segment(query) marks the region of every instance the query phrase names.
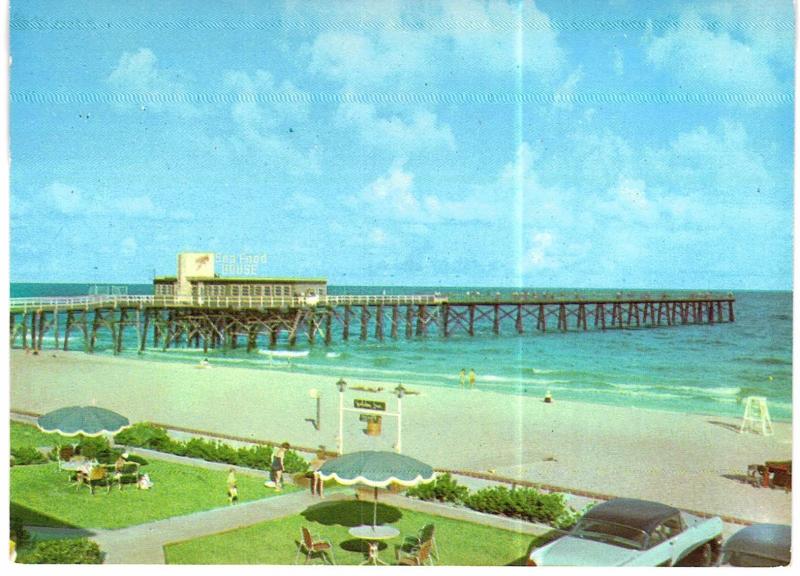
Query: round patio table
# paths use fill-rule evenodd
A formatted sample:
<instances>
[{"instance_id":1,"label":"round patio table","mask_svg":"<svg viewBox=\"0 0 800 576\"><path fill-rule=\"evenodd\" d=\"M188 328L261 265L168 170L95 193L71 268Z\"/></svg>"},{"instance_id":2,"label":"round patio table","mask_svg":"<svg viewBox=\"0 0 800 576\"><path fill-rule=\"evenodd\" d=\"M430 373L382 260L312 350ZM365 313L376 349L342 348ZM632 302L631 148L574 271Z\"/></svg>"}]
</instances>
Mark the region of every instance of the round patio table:
<instances>
[{"instance_id":1,"label":"round patio table","mask_svg":"<svg viewBox=\"0 0 800 576\"><path fill-rule=\"evenodd\" d=\"M379 541L392 539L400 534L399 530L390 526L380 526L362 525L348 529L349 534L354 537L368 542L368 558L360 564L371 564L376 565L380 564L387 565L387 563L382 561L378 556Z\"/></svg>"}]
</instances>

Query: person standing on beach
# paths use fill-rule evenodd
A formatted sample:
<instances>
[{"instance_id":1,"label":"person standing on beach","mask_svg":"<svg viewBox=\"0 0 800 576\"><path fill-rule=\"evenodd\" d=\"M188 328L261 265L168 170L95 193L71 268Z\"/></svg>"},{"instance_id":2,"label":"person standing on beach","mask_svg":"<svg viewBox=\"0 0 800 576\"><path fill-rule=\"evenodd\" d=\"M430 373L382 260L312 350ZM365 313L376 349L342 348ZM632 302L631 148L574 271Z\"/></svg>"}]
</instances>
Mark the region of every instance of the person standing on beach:
<instances>
[{"instance_id":1,"label":"person standing on beach","mask_svg":"<svg viewBox=\"0 0 800 576\"><path fill-rule=\"evenodd\" d=\"M459 375L460 387L465 387L466 383L466 369L462 368Z\"/></svg>"},{"instance_id":2,"label":"person standing on beach","mask_svg":"<svg viewBox=\"0 0 800 576\"><path fill-rule=\"evenodd\" d=\"M476 379L476 375L475 371L471 367L469 374L469 384L470 388L474 388Z\"/></svg>"},{"instance_id":3,"label":"person standing on beach","mask_svg":"<svg viewBox=\"0 0 800 576\"><path fill-rule=\"evenodd\" d=\"M271 469L274 481L276 491L280 491L282 488L282 476L284 469L284 459L286 451L290 448L289 442L284 442L275 452L272 460Z\"/></svg>"}]
</instances>

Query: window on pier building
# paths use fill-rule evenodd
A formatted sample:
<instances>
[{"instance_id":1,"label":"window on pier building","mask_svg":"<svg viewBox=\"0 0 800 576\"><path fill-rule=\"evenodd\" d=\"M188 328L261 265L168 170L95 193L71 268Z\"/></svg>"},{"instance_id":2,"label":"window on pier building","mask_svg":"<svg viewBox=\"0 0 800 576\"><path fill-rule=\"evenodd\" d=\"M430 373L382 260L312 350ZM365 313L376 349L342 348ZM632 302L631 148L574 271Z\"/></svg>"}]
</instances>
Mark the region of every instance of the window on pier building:
<instances>
[{"instance_id":1,"label":"window on pier building","mask_svg":"<svg viewBox=\"0 0 800 576\"><path fill-rule=\"evenodd\" d=\"M238 297L239 295L239 286L237 285L232 285L230 288L230 295Z\"/></svg>"},{"instance_id":2,"label":"window on pier building","mask_svg":"<svg viewBox=\"0 0 800 576\"><path fill-rule=\"evenodd\" d=\"M261 297L262 295L262 288L260 285L256 285L252 287L252 296L257 297Z\"/></svg>"},{"instance_id":3,"label":"window on pier building","mask_svg":"<svg viewBox=\"0 0 800 576\"><path fill-rule=\"evenodd\" d=\"M250 286L246 285L242 285L241 288L241 295L244 296L250 296Z\"/></svg>"},{"instance_id":4,"label":"window on pier building","mask_svg":"<svg viewBox=\"0 0 800 576\"><path fill-rule=\"evenodd\" d=\"M263 295L268 297L271 296L272 290L270 286L264 286L263 289Z\"/></svg>"}]
</instances>

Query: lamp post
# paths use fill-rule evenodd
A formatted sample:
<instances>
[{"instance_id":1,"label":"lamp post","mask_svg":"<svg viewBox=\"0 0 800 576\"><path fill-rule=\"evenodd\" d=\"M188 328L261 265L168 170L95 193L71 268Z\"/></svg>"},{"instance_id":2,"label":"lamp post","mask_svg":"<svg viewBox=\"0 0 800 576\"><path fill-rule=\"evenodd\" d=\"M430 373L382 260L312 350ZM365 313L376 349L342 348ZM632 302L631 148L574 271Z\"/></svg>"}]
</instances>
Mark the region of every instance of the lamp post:
<instances>
[{"instance_id":1,"label":"lamp post","mask_svg":"<svg viewBox=\"0 0 800 576\"><path fill-rule=\"evenodd\" d=\"M342 378L340 378L336 385L339 391L339 425L338 446L337 451L339 455L343 454L344 439L343 436L343 423L344 401L344 393L347 387L346 381Z\"/></svg>"},{"instance_id":2,"label":"lamp post","mask_svg":"<svg viewBox=\"0 0 800 576\"><path fill-rule=\"evenodd\" d=\"M402 398L407 390L400 384L394 389L395 395L396 393L398 399L397 414L398 434L397 438L396 451L401 454L402 450L402 438L401 434L402 428Z\"/></svg>"},{"instance_id":3,"label":"lamp post","mask_svg":"<svg viewBox=\"0 0 800 576\"><path fill-rule=\"evenodd\" d=\"M321 414L321 401L320 392L315 388L309 389L309 395L311 398L316 400L316 417L314 421L314 426L317 431L319 431L321 426L321 420L320 422Z\"/></svg>"}]
</instances>

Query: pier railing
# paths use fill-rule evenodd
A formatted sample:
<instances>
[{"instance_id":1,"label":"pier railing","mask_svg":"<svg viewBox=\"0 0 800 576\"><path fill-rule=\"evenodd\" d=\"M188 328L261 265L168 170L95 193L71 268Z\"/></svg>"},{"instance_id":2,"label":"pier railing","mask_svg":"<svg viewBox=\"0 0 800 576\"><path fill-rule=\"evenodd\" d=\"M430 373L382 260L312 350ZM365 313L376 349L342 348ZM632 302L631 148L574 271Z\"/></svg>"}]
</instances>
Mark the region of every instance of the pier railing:
<instances>
[{"instance_id":1,"label":"pier railing","mask_svg":"<svg viewBox=\"0 0 800 576\"><path fill-rule=\"evenodd\" d=\"M295 308L317 306L371 305L404 305L437 304L447 301L438 295L344 295L293 297L245 296L223 296L215 297L131 295L94 295L71 297L10 298L10 311L17 312L86 309L109 307L113 308L130 307L197 308L229 308L242 309Z\"/></svg>"}]
</instances>

